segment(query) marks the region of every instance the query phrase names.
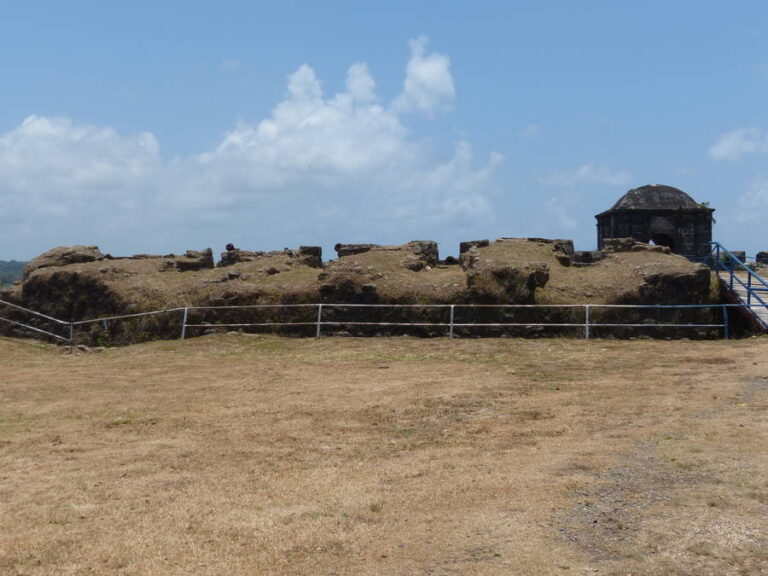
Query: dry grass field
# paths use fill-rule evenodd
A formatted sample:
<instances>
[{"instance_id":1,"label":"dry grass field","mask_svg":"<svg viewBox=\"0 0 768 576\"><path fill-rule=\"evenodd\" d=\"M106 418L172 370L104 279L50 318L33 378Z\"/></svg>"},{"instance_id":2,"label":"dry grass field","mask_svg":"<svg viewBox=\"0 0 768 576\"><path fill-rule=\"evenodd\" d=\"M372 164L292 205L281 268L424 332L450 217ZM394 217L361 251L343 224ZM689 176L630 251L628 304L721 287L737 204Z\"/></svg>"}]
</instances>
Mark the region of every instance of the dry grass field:
<instances>
[{"instance_id":1,"label":"dry grass field","mask_svg":"<svg viewBox=\"0 0 768 576\"><path fill-rule=\"evenodd\" d=\"M228 334L177 342L161 342L79 354L31 341L0 340L0 575L83 574L170 575L310 574L314 575L523 574L768 574L768 340L723 341L469 340L390 338L296 339Z\"/></svg>"}]
</instances>

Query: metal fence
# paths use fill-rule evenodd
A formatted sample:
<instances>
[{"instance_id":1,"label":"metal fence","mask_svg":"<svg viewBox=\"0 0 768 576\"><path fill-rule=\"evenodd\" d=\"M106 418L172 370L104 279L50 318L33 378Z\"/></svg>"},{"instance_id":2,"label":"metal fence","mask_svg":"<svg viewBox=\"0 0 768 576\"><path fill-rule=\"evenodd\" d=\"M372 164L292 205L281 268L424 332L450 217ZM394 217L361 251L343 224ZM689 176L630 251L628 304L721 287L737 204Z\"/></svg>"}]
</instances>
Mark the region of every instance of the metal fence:
<instances>
[{"instance_id":1,"label":"metal fence","mask_svg":"<svg viewBox=\"0 0 768 576\"><path fill-rule=\"evenodd\" d=\"M276 327L313 327L315 338L327 334L329 328L425 328L441 330L443 335L453 339L459 330L474 329L482 335L481 329L498 328L557 328L576 329L586 340L594 335L595 329L616 328L643 328L718 329L726 340L729 336L728 321L728 309L743 306L736 304L698 305L542 304L489 305L469 304L321 304L312 304L198 307L184 307L181 338L185 337L189 328L209 330L219 328L238 329ZM289 322L266 321L256 322L189 322L190 315L196 312L233 310L240 311L247 308L263 310L304 309L309 313L303 318ZM595 317L596 312L613 311L647 312L651 310L672 312L709 310L717 314L719 321L703 322L654 322L647 318L632 322L606 321ZM439 313L445 318L429 321L389 321L372 318L376 311L394 311L434 311ZM530 312L523 321L505 321L510 312L517 313L521 311ZM545 321L545 311L567 311L572 313L555 315L555 321ZM477 317L480 310L491 313L481 314L483 321L468 322L466 316ZM569 316L573 321L562 321L563 317Z\"/></svg>"},{"instance_id":2,"label":"metal fence","mask_svg":"<svg viewBox=\"0 0 768 576\"><path fill-rule=\"evenodd\" d=\"M699 337L716 337L729 338L729 308L745 308L742 304L662 305L576 304L483 305L477 304L333 304L327 303L250 305L246 306L193 306L67 322L0 300L0 304L18 313L31 315L30 321L0 317L0 321L73 345L81 335L100 330L107 332L115 323L170 315L164 324L166 331L175 330L176 338L182 339L212 330L274 331L319 337L353 331L359 335L406 334L453 337L515 335L529 335L536 332L546 335L570 335L587 339L607 335L626 337L626 330L655 337L664 337L684 333ZM174 337L172 332L163 337Z\"/></svg>"},{"instance_id":3,"label":"metal fence","mask_svg":"<svg viewBox=\"0 0 768 576\"><path fill-rule=\"evenodd\" d=\"M6 301L0 300L0 305L6 309L17 313L18 319L8 318L4 316L0 315L0 323L13 326L40 335L46 336L58 341L70 343L73 341L73 323L64 321L58 319L17 305ZM62 332L61 334L54 332L54 327L60 328ZM36 326L31 323L36 320L43 326ZM31 317L29 320L25 317Z\"/></svg>"}]
</instances>

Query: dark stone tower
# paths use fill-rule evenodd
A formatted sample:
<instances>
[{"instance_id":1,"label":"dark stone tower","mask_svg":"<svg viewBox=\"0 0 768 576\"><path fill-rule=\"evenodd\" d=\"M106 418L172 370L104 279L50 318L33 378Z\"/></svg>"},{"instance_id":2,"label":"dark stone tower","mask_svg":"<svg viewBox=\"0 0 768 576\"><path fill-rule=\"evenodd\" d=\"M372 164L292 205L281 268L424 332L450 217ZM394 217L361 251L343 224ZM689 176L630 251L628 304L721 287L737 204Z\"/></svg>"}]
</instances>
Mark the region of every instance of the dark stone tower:
<instances>
[{"instance_id":1,"label":"dark stone tower","mask_svg":"<svg viewBox=\"0 0 768 576\"><path fill-rule=\"evenodd\" d=\"M713 209L692 199L688 194L674 187L657 184L652 184L630 190L616 202L611 209L596 215L597 227L598 249L602 249L605 238L633 238L641 242L667 246L675 253L687 256L704 257L709 254L712 235Z\"/></svg>"}]
</instances>

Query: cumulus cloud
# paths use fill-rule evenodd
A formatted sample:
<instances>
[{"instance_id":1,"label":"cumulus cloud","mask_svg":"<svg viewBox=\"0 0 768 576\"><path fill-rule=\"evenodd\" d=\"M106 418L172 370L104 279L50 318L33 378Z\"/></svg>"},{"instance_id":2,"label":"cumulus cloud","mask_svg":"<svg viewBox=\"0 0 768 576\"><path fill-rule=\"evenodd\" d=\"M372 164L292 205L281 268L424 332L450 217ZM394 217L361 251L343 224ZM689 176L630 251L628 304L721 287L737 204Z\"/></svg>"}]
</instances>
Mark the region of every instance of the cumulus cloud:
<instances>
[{"instance_id":1,"label":"cumulus cloud","mask_svg":"<svg viewBox=\"0 0 768 576\"><path fill-rule=\"evenodd\" d=\"M208 166L230 163L235 159L250 169L260 169L252 177L262 181L265 170L273 173L266 179L271 182L280 172L279 184L307 173L328 172L346 173L351 171L370 170L386 164L410 151L405 129L398 114L376 104L375 84L364 65L355 64L349 69L347 77L347 91L328 99L324 98L321 84L311 67L304 65L288 77L287 97L277 105L271 116L255 125L242 124L226 134L215 150L202 154L197 158L202 165Z\"/></svg>"},{"instance_id":2,"label":"cumulus cloud","mask_svg":"<svg viewBox=\"0 0 768 576\"><path fill-rule=\"evenodd\" d=\"M350 67L347 75L346 86L346 91L349 97L355 101L364 103L367 102L372 102L377 99L375 82L369 72L366 63L356 63Z\"/></svg>"},{"instance_id":3,"label":"cumulus cloud","mask_svg":"<svg viewBox=\"0 0 768 576\"><path fill-rule=\"evenodd\" d=\"M161 170L158 142L152 134L144 133L132 136L122 136L111 129L76 123L67 118L30 116L14 129L0 136L0 200L2 204L0 242L8 249L23 244L38 242L43 246L54 242L58 232L67 239L85 231L100 239L105 232L118 230L127 224L124 215L135 214L141 206L151 209L152 189Z\"/></svg>"},{"instance_id":4,"label":"cumulus cloud","mask_svg":"<svg viewBox=\"0 0 768 576\"><path fill-rule=\"evenodd\" d=\"M709 154L712 159L720 161L725 160L737 160L745 156L756 154L764 154L768 153L768 134L754 127L744 127L724 135L713 145L709 148Z\"/></svg>"},{"instance_id":5,"label":"cumulus cloud","mask_svg":"<svg viewBox=\"0 0 768 576\"><path fill-rule=\"evenodd\" d=\"M81 124L66 118L31 117L0 138L0 196L8 207L5 219L28 224L27 237L36 239L38 252L55 244L103 242L110 237L119 252L124 245L136 250L161 249L161 242L222 242L242 239L256 247L323 242L362 238L371 241L401 241L433 233L433 227L471 227L475 222L487 225L494 215L490 202L496 187L495 175L502 158L496 154L477 162L469 142L457 142L454 154L440 158L426 139L416 138L406 124L412 113L432 114L449 108L455 92L448 57L427 51L426 39L413 40L402 93L389 104L381 102L375 81L366 64L356 63L349 67L344 90L327 96L314 70L307 63L288 76L285 96L266 117L253 123L240 122L211 149L186 157L162 161L158 141L152 134L124 135L112 129ZM12 232L0 230L0 242L9 247ZM19 225L12 234L23 236Z\"/></svg>"},{"instance_id":6,"label":"cumulus cloud","mask_svg":"<svg viewBox=\"0 0 768 576\"><path fill-rule=\"evenodd\" d=\"M15 129L0 136L0 173L4 182L2 193L8 194L12 189L23 192L58 187L58 197L63 197L75 190L97 191L112 190L121 186L129 186L152 175L159 165L159 144L151 133L142 133L136 136L121 137L113 129L73 123L69 118L29 116Z\"/></svg>"},{"instance_id":7,"label":"cumulus cloud","mask_svg":"<svg viewBox=\"0 0 768 576\"><path fill-rule=\"evenodd\" d=\"M195 176L183 182L182 193L172 193L177 202L188 204L192 198L198 207L257 204L287 196L300 197L293 206L305 222L322 213L326 226L333 221L351 230L360 222L372 233L396 227L406 233L424 233L428 225L449 221L454 224L491 216L487 194L494 184L493 178L502 158L495 154L477 168L470 144L459 142L452 158L436 159L428 145L412 137L405 124L406 112L418 110L431 114L442 103L441 86L453 86L446 57L425 53L425 40L415 41L402 94L389 107L381 103L374 80L365 64L357 63L348 68L345 91L327 97L311 66L304 65L288 77L287 97L276 106L269 117L255 124L242 124L229 132L215 149L183 162L182 173ZM430 78L436 78L438 88L428 91ZM341 204L329 211L328 201Z\"/></svg>"},{"instance_id":8,"label":"cumulus cloud","mask_svg":"<svg viewBox=\"0 0 768 576\"><path fill-rule=\"evenodd\" d=\"M628 185L632 180L632 174L627 171L613 169L592 163L587 163L575 169L570 170L556 171L548 174L540 179L542 183L549 185L563 187L569 187L581 184L594 184L621 187Z\"/></svg>"},{"instance_id":9,"label":"cumulus cloud","mask_svg":"<svg viewBox=\"0 0 768 576\"><path fill-rule=\"evenodd\" d=\"M416 110L432 114L449 109L453 104L455 96L454 82L450 70L450 61L447 56L437 53L427 53L428 38L423 37L410 41L411 51L411 57L407 65L403 90L394 103L395 109L402 112Z\"/></svg>"}]
</instances>

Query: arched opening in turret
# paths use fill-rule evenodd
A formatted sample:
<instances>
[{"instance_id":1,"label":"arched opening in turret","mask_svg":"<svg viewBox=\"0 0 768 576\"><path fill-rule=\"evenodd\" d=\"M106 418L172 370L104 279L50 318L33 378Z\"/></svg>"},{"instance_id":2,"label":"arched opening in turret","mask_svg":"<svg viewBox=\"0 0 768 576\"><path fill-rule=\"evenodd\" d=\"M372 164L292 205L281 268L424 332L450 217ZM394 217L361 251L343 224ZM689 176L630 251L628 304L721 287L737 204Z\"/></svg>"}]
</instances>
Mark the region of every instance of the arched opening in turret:
<instances>
[{"instance_id":1,"label":"arched opening in turret","mask_svg":"<svg viewBox=\"0 0 768 576\"><path fill-rule=\"evenodd\" d=\"M665 246L669 248L673 253L675 250L674 241L672 237L666 234L656 234L650 238L650 244L654 245Z\"/></svg>"}]
</instances>

